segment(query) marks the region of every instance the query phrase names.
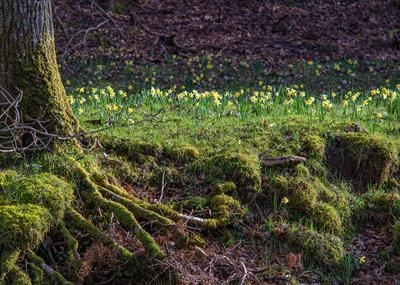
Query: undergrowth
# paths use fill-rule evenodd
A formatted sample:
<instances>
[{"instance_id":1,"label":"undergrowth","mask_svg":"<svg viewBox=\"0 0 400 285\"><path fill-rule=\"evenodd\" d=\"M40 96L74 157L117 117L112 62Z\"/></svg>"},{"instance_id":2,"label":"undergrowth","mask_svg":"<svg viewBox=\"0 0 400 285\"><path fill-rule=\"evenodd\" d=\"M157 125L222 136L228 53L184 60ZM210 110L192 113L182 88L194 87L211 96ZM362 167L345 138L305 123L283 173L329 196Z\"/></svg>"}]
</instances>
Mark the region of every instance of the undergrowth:
<instances>
[{"instance_id":1,"label":"undergrowth","mask_svg":"<svg viewBox=\"0 0 400 285\"><path fill-rule=\"evenodd\" d=\"M52 153L38 153L25 156L5 156L1 157L0 194L0 245L1 253L0 284L93 283L109 280L115 283L132 282L147 284L155 277L170 284L179 283L179 277L186 273L185 268L171 265L177 257L199 257L197 262L215 262L215 252L222 248L227 252L246 248L250 244L258 248L249 253L238 252L252 272L265 282L287 271L293 282L311 282L317 280L329 284L349 282L352 273L363 265L346 252L346 245L365 225L386 222L393 236L391 256L398 254L400 207L398 165L399 131L399 86L385 86L368 91L343 91L337 93L316 94L302 86L269 85L259 80L250 87L225 91L198 91L190 86L161 89L155 87L139 92L127 86L126 91L115 91L113 87L77 87L71 95L72 105L82 124L94 133L85 136L84 149L68 144L55 145ZM229 278L229 271L244 267L239 263L234 268L231 259L223 259L227 262L213 268L216 277ZM307 159L297 164L285 163L270 166L267 162L287 156L299 156ZM356 63L348 63L316 68L320 72L330 68L337 72ZM205 61L206 69L212 72L212 61ZM294 256L301 256L300 261L293 262ZM305 63L310 67L319 63ZM97 265L106 269L98 271ZM239 273L234 280L240 281Z\"/></svg>"}]
</instances>

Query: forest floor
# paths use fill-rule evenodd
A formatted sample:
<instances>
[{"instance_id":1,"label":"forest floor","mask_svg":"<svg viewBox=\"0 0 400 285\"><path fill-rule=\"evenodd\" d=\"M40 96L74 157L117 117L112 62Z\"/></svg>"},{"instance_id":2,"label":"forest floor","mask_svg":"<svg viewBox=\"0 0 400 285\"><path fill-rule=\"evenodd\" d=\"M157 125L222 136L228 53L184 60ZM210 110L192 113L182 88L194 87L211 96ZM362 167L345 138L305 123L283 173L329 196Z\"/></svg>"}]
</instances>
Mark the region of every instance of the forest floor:
<instances>
[{"instance_id":1,"label":"forest floor","mask_svg":"<svg viewBox=\"0 0 400 285\"><path fill-rule=\"evenodd\" d=\"M398 162L399 137L400 75L400 6L397 1L255 1L208 0L204 1L134 1L120 13L107 12L94 1L55 0L54 4L57 51L63 77L74 112L88 131L102 129L100 150L89 150L87 160L94 161L130 194L155 204L163 203L185 214L210 219L217 213L214 197L229 196L233 212L244 219L234 219L227 225L214 230L178 223L178 228L187 239L183 243L170 233L145 220L138 220L168 255L167 259L151 265L149 284L158 284L159 279L186 284L400 284L400 260L396 247L400 247L400 225L397 236L393 226L400 217L400 204ZM75 229L83 264L75 280L82 284L111 284L131 277L102 240L96 241ZM90 220L120 244L142 257L143 247L136 237L112 215L104 214L100 209L86 213ZM53 258L51 265L70 278L77 268L64 266L66 257L57 257L65 248L58 232L51 234L38 248L38 256ZM307 157L307 162L265 167L264 162L271 158L293 155ZM343 154L342 161L335 160L332 150ZM335 163L348 170L335 170ZM247 195L254 195L255 202L249 202ZM240 203L239 211L231 198ZM110 143L110 136L119 143Z\"/></svg>"},{"instance_id":2,"label":"forest floor","mask_svg":"<svg viewBox=\"0 0 400 285\"><path fill-rule=\"evenodd\" d=\"M286 1L282 0L258 1L254 0L246 1L213 0L201 1L178 1L174 0L160 1L136 1L119 14L108 15L92 1L56 0L55 5L57 40L59 55L94 56L121 52L124 58L138 55L149 61L161 61L170 54L193 55L204 51L232 58L242 59L246 58L261 59L269 66L275 66L301 60L334 60L346 58L376 60L397 60L400 56L400 11L398 1L389 0L335 1Z\"/></svg>"}]
</instances>

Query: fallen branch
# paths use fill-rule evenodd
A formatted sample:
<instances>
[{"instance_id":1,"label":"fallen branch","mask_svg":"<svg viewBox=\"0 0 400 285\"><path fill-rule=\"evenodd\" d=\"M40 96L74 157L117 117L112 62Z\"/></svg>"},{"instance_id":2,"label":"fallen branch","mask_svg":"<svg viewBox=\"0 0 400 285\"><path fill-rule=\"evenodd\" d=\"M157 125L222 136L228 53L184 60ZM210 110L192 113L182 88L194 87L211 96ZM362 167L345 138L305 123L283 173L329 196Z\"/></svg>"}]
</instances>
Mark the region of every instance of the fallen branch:
<instances>
[{"instance_id":1,"label":"fallen branch","mask_svg":"<svg viewBox=\"0 0 400 285\"><path fill-rule=\"evenodd\" d=\"M263 165L268 167L275 166L294 166L307 161L308 160L304 157L298 156L282 156L284 157L266 158L262 158Z\"/></svg>"}]
</instances>

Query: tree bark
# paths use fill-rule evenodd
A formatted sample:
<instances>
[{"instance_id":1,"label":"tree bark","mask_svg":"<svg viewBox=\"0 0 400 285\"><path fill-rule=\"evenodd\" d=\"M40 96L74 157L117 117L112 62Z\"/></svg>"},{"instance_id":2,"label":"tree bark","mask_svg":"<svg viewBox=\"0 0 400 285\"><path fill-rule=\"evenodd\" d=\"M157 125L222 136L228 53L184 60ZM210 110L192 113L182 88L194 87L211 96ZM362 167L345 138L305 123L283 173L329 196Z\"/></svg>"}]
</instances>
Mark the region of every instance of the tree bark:
<instances>
[{"instance_id":1,"label":"tree bark","mask_svg":"<svg viewBox=\"0 0 400 285\"><path fill-rule=\"evenodd\" d=\"M21 104L21 111L26 121L30 118L43 120L49 122L48 129L59 134L72 134L78 129L78 123L72 113L60 75L56 59L52 13L52 5L51 0L0 0L0 85L12 94L16 94L20 91L24 92Z\"/></svg>"}]
</instances>

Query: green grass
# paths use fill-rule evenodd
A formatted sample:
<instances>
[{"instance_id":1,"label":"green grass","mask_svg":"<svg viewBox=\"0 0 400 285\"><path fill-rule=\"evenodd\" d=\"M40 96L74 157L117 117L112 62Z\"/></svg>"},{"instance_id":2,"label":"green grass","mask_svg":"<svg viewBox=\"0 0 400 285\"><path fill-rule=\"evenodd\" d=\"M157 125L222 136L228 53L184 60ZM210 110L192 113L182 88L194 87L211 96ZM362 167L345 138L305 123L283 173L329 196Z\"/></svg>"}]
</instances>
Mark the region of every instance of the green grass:
<instances>
[{"instance_id":1,"label":"green grass","mask_svg":"<svg viewBox=\"0 0 400 285\"><path fill-rule=\"evenodd\" d=\"M344 246L358 230L363 228L378 207L382 209L397 209L389 212L398 219L397 204L392 195L400 181L390 172L389 179L360 193L356 192L352 181L331 172L327 164L329 146L339 138L348 136L362 138L351 151L352 162L365 160L365 151L389 145L398 150L400 143L400 86L392 79L400 72L395 65L348 60L322 63L304 62L285 67L273 76L258 62L231 62L211 56L205 56L187 60L175 58L159 66L149 66L128 62L118 65L108 62L96 67L86 62L86 76L97 74L91 82L71 80L68 87L72 107L84 127L93 131L101 130L103 145L110 156L104 159L106 166L114 176L149 192L146 197L160 197L159 186L166 182L164 199L176 208L202 215L212 206L213 194L221 192L220 185L234 185L228 193L246 205L246 199L261 192L264 220L253 226L271 235L270 247L275 252L286 248L303 254L312 272L332 280L349 282L351 275L361 267L351 255L344 250ZM307 157L307 163L295 167L266 168L262 166L263 158L297 154ZM382 157L391 172L397 167L396 152L390 148L390 161ZM239 238L245 235L239 226L232 235ZM122 160L115 155L129 154L126 160ZM108 74L114 74L114 80L107 78ZM125 173L119 173L118 169L126 169ZM364 168L372 166L364 162ZM271 276L278 273L271 270Z\"/></svg>"}]
</instances>

